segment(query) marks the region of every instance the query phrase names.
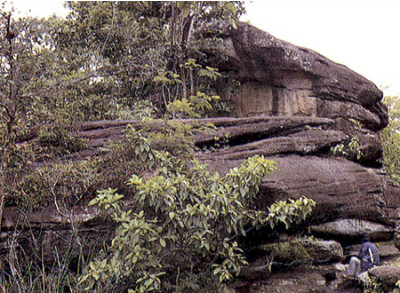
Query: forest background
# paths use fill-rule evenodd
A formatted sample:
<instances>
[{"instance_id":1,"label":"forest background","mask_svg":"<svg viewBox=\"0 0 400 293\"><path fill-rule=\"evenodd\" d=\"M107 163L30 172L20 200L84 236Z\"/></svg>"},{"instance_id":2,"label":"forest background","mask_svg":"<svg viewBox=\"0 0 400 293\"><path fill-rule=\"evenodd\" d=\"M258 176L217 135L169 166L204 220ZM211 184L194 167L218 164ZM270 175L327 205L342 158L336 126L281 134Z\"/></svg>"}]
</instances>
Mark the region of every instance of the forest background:
<instances>
[{"instance_id":1,"label":"forest background","mask_svg":"<svg viewBox=\"0 0 400 293\"><path fill-rule=\"evenodd\" d=\"M214 128L210 125L183 123L183 119L229 115L229 105L217 96L215 85L221 75L214 65L224 61L224 56L218 53L221 30L211 28L217 23L224 23L234 29L244 11L243 2L67 2L70 12L65 19L54 17L43 19L29 17L16 19L3 2L0 27L0 106L1 206L17 206L24 210L31 210L53 203L60 209L68 209L84 202L97 206L116 227L113 241L90 256L82 252L77 259L72 254L74 244L71 237L71 250L58 258L55 268L47 269L41 260L16 253L12 261L2 267L2 290L18 290L22 292L62 292L74 289L112 292L112 290L190 292L201 289L208 292L224 290L224 284L234 278L246 261L238 239L252 229L263 225L288 227L293 223L303 220L310 213L315 203L305 198L293 201L275 203L268 211L254 211L252 202L264 177L274 171L275 163L260 157L253 157L225 175L211 174L194 158L194 134ZM107 144L102 156L75 160L74 153L87 149L87 142L71 135L69 130L83 122L103 120L139 120L143 121L142 129L126 128L124 141ZM386 97L392 122L382 133L384 152L384 168L395 181L400 180L399 141L399 105L397 97ZM34 128L38 130L38 139L36 144L21 144ZM124 197L131 200L128 210L121 201ZM212 54L206 54L203 49L213 48Z\"/></svg>"}]
</instances>

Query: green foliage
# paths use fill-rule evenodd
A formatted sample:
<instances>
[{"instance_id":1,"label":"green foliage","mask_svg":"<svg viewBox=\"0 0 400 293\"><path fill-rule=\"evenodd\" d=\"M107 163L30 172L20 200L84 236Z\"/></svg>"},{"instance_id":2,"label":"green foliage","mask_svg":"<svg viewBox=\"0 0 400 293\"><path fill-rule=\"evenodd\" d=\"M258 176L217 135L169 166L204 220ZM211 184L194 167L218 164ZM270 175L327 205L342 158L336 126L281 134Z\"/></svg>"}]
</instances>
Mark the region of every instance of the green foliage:
<instances>
[{"instance_id":1,"label":"green foliage","mask_svg":"<svg viewBox=\"0 0 400 293\"><path fill-rule=\"evenodd\" d=\"M0 100L0 153L4 168L8 166L9 155L14 150L17 137L33 126L54 123L64 126L82 121L108 119L134 119L142 117L139 108L146 109L147 117L154 114L163 117L169 106L176 117L196 117L207 114L213 103L219 99L215 94L215 79L221 75L208 65L212 60L199 50L203 38L200 30L208 23L221 20L230 22L233 27L243 11L243 4L239 2L147 2L143 1L113 2L67 2L71 11L67 19L51 18L47 19L23 18L15 20L12 12L2 10L0 20L0 53L2 57L0 80L1 91ZM209 41L215 41L213 36Z\"/></svg>"},{"instance_id":2,"label":"green foliage","mask_svg":"<svg viewBox=\"0 0 400 293\"><path fill-rule=\"evenodd\" d=\"M396 182L400 182L400 120L400 104L398 96L390 97L386 96L383 101L388 106L389 114L389 125L384 129L382 131L380 136L382 144L383 152L383 167L390 177Z\"/></svg>"},{"instance_id":3,"label":"green foliage","mask_svg":"<svg viewBox=\"0 0 400 293\"><path fill-rule=\"evenodd\" d=\"M362 123L358 120L356 119L350 118L348 119L354 126L355 124L356 128L361 129L364 127Z\"/></svg>"},{"instance_id":4,"label":"green foliage","mask_svg":"<svg viewBox=\"0 0 400 293\"><path fill-rule=\"evenodd\" d=\"M109 143L106 147L107 152L100 158L89 158L85 160L56 161L55 153L62 158L68 158L71 152L87 145L80 140L72 137L63 129L58 132L57 128L48 132L46 127L41 129L43 133L39 135L38 143L33 145L27 144L20 145L13 156L14 160L13 164L14 168L9 168L7 191L7 201L25 209L33 209L51 204L56 200L68 206L73 206L82 198L94 196L96 188L102 188L111 185L124 190L126 181L132 173L139 173L153 166L155 161L153 153L147 140L141 133L128 126L125 132L123 142ZM42 163L41 167L32 168L38 160ZM50 164L46 162L52 160Z\"/></svg>"},{"instance_id":5,"label":"green foliage","mask_svg":"<svg viewBox=\"0 0 400 293\"><path fill-rule=\"evenodd\" d=\"M149 143L154 149L167 151L175 155L185 156L192 153L196 150L195 141L195 135L198 133L210 130L215 128L215 126L209 123L203 124L198 123L194 120L187 122L175 118L193 118L200 117L201 108L205 105L211 109L211 101L219 99L217 96L211 97L205 95L199 98L188 101L187 99L177 100L168 104L167 111L162 120L158 119L146 118L142 120L144 125L142 135L145 135ZM132 131L133 129L128 130Z\"/></svg>"},{"instance_id":6,"label":"green foliage","mask_svg":"<svg viewBox=\"0 0 400 293\"><path fill-rule=\"evenodd\" d=\"M311 213L313 208L317 204L312 200L301 196L298 200L289 199L288 201L280 201L272 205L268 209L268 214L267 221L270 225L272 229L278 224L281 223L285 224L287 230L291 224L299 222L306 219L307 215Z\"/></svg>"},{"instance_id":7,"label":"green foliage","mask_svg":"<svg viewBox=\"0 0 400 293\"><path fill-rule=\"evenodd\" d=\"M212 110L213 108L213 103L220 100L220 97L216 95L210 96L205 94L201 92L197 92L198 93L194 96L190 96L190 101L194 106L195 104L195 110L200 113L207 113L207 112Z\"/></svg>"},{"instance_id":8,"label":"green foliage","mask_svg":"<svg viewBox=\"0 0 400 293\"><path fill-rule=\"evenodd\" d=\"M71 80L79 79L78 75L83 73L83 78L91 68L90 79L86 79L86 88L82 92L82 82L70 88L71 93L79 93L80 97L94 94L110 101L114 99L116 106L132 108L133 104L139 100L148 99L158 106L162 103L164 108L177 99L187 99L198 92L207 92L204 85L200 85L205 79L214 80L218 74L210 67L203 66L199 67L195 60L204 65L208 57L199 50L199 40L204 38L198 32L206 23L225 20L234 25L244 10L240 2L135 2L67 2L71 12L67 20L55 27L53 33L57 51L68 63L70 73L78 76ZM88 81L94 86L87 87Z\"/></svg>"},{"instance_id":9,"label":"green foliage","mask_svg":"<svg viewBox=\"0 0 400 293\"><path fill-rule=\"evenodd\" d=\"M176 100L168 105L168 111L172 112L176 115L180 116L181 117L187 117L199 118L199 116L198 112L194 110L193 104L189 102L186 98L181 99L183 100Z\"/></svg>"},{"instance_id":10,"label":"green foliage","mask_svg":"<svg viewBox=\"0 0 400 293\"><path fill-rule=\"evenodd\" d=\"M142 132L138 132L129 124L126 130L125 129L126 134L125 136L126 140L126 144L135 156L136 162L140 164L144 169L149 169L153 167L155 163L155 156L153 151L151 148L150 144L146 138L140 133Z\"/></svg>"},{"instance_id":11,"label":"green foliage","mask_svg":"<svg viewBox=\"0 0 400 293\"><path fill-rule=\"evenodd\" d=\"M203 152L206 152L210 150L222 149L229 148L229 141L231 137L230 138L230 133L226 133L225 135L221 137L215 136L213 140L214 140L214 142L212 146L208 147L202 149Z\"/></svg>"},{"instance_id":12,"label":"green foliage","mask_svg":"<svg viewBox=\"0 0 400 293\"><path fill-rule=\"evenodd\" d=\"M291 262L295 261L300 262L308 262L313 260L307 250L302 243L301 239L296 239L292 241L273 243L264 245L258 249L260 249L274 256L274 260L281 262Z\"/></svg>"},{"instance_id":13,"label":"green foliage","mask_svg":"<svg viewBox=\"0 0 400 293\"><path fill-rule=\"evenodd\" d=\"M85 139L78 138L70 134L67 129L59 125L55 125L51 127L42 126L39 132L38 137L38 151L46 153L57 156L68 155L75 152L81 151L87 148L87 143Z\"/></svg>"},{"instance_id":14,"label":"green foliage","mask_svg":"<svg viewBox=\"0 0 400 293\"><path fill-rule=\"evenodd\" d=\"M209 112L213 109L213 104L220 100L220 96L204 93L207 92L211 92L212 85L221 75L216 69L208 66L204 67L196 63L195 59L189 57L188 61L181 65L180 75L169 71L161 70L158 76L153 79L154 85L160 85L163 99L166 109L173 114L173 117L184 118L197 118ZM190 94L187 93L188 89L187 90L184 80L190 79Z\"/></svg>"},{"instance_id":15,"label":"green foliage","mask_svg":"<svg viewBox=\"0 0 400 293\"><path fill-rule=\"evenodd\" d=\"M363 284L364 286L364 291L362 292L369 293L381 293L385 292L382 287L382 283L376 278L374 277L370 277L370 282L367 282Z\"/></svg>"},{"instance_id":16,"label":"green foliage","mask_svg":"<svg viewBox=\"0 0 400 293\"><path fill-rule=\"evenodd\" d=\"M47 22L34 19L27 19L14 21L12 17L12 12L0 9L0 54L1 58L0 71L0 146L2 165L4 168L8 167L9 159L9 155L15 148L16 139L17 135L23 133L32 117L33 107L38 104L38 99L32 92L34 88L40 87L44 82L45 71L40 71L41 63L47 63L49 59L45 49L41 50L37 49L39 40L37 36L42 34L40 41L46 42L46 38L45 27L47 27ZM35 111L35 116L39 111Z\"/></svg>"},{"instance_id":17,"label":"green foliage","mask_svg":"<svg viewBox=\"0 0 400 293\"><path fill-rule=\"evenodd\" d=\"M89 190L97 181L97 173L96 171L98 162L95 160L88 160L75 163L63 163L35 169L30 173L22 177L16 185L15 194L11 200L16 201L19 206L29 209L33 209L41 205L48 205L56 200L60 200L64 203L73 204L89 192Z\"/></svg>"},{"instance_id":18,"label":"green foliage","mask_svg":"<svg viewBox=\"0 0 400 293\"><path fill-rule=\"evenodd\" d=\"M164 150L176 155L184 156L195 151L196 148L194 143L195 139L194 134L199 130L195 125L177 120L146 119L144 122L144 126L141 135L144 135L154 150Z\"/></svg>"},{"instance_id":19,"label":"green foliage","mask_svg":"<svg viewBox=\"0 0 400 293\"><path fill-rule=\"evenodd\" d=\"M270 215L266 212L252 210L251 204L265 175L269 174L276 168L274 163L258 156L250 158L240 166L229 171L226 175L221 177L218 173L210 174L206 167L193 159L189 165L185 160L172 156L168 153L154 151L156 168L151 177L134 175L128 181L131 191L128 197L131 204L128 209L121 203L122 196L113 189L100 190L97 197L91 201L90 205L98 205L99 209L118 224L115 236L107 252L101 253L98 259L91 263L79 282L86 288L130 288L135 292L161 291L187 292L213 282L224 282L232 279L240 270L241 266L247 264L242 251L235 240L238 235L246 235L245 228L249 225L258 225L295 222L310 213L314 202L303 199L279 205L284 208L279 212L277 207L271 207L277 216ZM203 283L194 277L199 274L208 276L208 283ZM146 149L142 148L144 157L149 157ZM138 140L144 141L139 135Z\"/></svg>"},{"instance_id":20,"label":"green foliage","mask_svg":"<svg viewBox=\"0 0 400 293\"><path fill-rule=\"evenodd\" d=\"M157 115L157 110L150 100L144 100L143 101L139 101L135 103L132 107L126 106L128 105L123 105L116 103L105 113L107 119L116 120L125 120L140 119L151 118Z\"/></svg>"},{"instance_id":21,"label":"green foliage","mask_svg":"<svg viewBox=\"0 0 400 293\"><path fill-rule=\"evenodd\" d=\"M354 157L358 160L362 159L363 154L360 149L360 141L358 137L356 136L352 136L350 141L346 144L339 144L334 147L331 148L331 152L336 156L338 155L348 157Z\"/></svg>"}]
</instances>

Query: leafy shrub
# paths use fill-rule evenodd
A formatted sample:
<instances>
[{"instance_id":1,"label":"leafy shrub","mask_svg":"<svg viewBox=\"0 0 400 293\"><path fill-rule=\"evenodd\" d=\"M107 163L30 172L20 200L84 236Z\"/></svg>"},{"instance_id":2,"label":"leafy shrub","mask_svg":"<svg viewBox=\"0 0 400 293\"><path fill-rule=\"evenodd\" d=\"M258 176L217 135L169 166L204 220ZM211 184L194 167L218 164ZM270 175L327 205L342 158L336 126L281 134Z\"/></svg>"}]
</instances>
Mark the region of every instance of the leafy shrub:
<instances>
[{"instance_id":1,"label":"leafy shrub","mask_svg":"<svg viewBox=\"0 0 400 293\"><path fill-rule=\"evenodd\" d=\"M55 126L49 127L43 126L40 130L38 137L39 147L38 151L57 156L66 155L83 150L87 148L87 144L86 140L76 137L68 133L68 130L64 127L56 124Z\"/></svg>"},{"instance_id":2,"label":"leafy shrub","mask_svg":"<svg viewBox=\"0 0 400 293\"><path fill-rule=\"evenodd\" d=\"M74 163L62 163L35 169L30 173L23 176L16 186L16 198L14 198L18 205L25 208L32 209L41 205L46 205L52 202L56 199L60 199L67 203L74 203L87 194L89 190L97 181L97 173L98 161L94 160L87 160Z\"/></svg>"},{"instance_id":3,"label":"leafy shrub","mask_svg":"<svg viewBox=\"0 0 400 293\"><path fill-rule=\"evenodd\" d=\"M331 152L336 156L336 155L348 157L353 157L357 158L358 161L362 158L363 154L360 149L360 141L358 137L356 136L352 136L350 141L346 144L339 144L334 147L331 148Z\"/></svg>"},{"instance_id":4,"label":"leafy shrub","mask_svg":"<svg viewBox=\"0 0 400 293\"><path fill-rule=\"evenodd\" d=\"M141 100L137 102L131 107L126 106L128 105L122 105L115 102L111 108L105 114L108 119L121 120L141 119L146 118L150 118L157 114L157 110L150 100Z\"/></svg>"},{"instance_id":5,"label":"leafy shrub","mask_svg":"<svg viewBox=\"0 0 400 293\"><path fill-rule=\"evenodd\" d=\"M400 103L397 101L399 100L397 96L390 97L386 96L383 100L388 107L389 111L389 125L380 133L380 137L382 142L383 154L383 168L388 174L392 180L398 183L400 182L400 155L399 157L400 149Z\"/></svg>"},{"instance_id":6,"label":"leafy shrub","mask_svg":"<svg viewBox=\"0 0 400 293\"><path fill-rule=\"evenodd\" d=\"M116 188L99 191L97 197L91 201L90 205L97 205L101 211L118 225L111 246L105 251L101 252L96 260L90 263L80 280L80 284L87 290L105 288L110 291L117 289L133 289L128 292L160 291L165 292L189 292L201 288L205 289L210 284L222 283L232 279L247 262L236 240L237 236L246 234L245 228L249 226L260 226L268 223L273 226L280 222L287 224L305 218L311 211L314 201L302 199L298 207L294 201L287 204L279 203L271 208L271 213L252 209L252 202L257 194L263 178L275 169L275 163L258 156L250 158L239 167L232 169L224 176L209 173L204 165L195 160L188 162L167 152L147 151L145 138L139 136L135 148L144 150L141 165L146 166L150 160L154 163L153 174L144 176L132 175L127 184L131 189L129 196L130 208L126 207L122 200L124 196L117 193Z\"/></svg>"}]
</instances>

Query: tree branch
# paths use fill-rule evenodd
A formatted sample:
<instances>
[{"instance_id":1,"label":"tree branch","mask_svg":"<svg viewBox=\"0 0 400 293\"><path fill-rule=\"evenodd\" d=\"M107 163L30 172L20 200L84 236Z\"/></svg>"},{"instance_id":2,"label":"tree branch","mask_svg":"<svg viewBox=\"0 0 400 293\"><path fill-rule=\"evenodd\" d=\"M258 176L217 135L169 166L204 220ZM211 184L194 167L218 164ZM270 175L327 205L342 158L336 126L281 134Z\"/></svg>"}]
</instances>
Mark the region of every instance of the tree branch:
<instances>
[{"instance_id":1,"label":"tree branch","mask_svg":"<svg viewBox=\"0 0 400 293\"><path fill-rule=\"evenodd\" d=\"M9 108L4 104L2 103L0 103L0 107L2 107L6 112L7 116L11 118L13 116L11 116Z\"/></svg>"}]
</instances>

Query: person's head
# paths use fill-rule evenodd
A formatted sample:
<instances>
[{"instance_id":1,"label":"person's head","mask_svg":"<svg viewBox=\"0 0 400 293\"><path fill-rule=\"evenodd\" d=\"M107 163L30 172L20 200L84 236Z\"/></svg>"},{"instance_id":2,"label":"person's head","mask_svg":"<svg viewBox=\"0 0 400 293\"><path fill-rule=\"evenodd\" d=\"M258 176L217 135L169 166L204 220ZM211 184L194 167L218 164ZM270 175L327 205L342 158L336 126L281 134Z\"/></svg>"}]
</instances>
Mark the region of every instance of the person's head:
<instances>
[{"instance_id":1,"label":"person's head","mask_svg":"<svg viewBox=\"0 0 400 293\"><path fill-rule=\"evenodd\" d=\"M365 242L370 241L370 238L368 234L364 233L362 236L362 242Z\"/></svg>"}]
</instances>

